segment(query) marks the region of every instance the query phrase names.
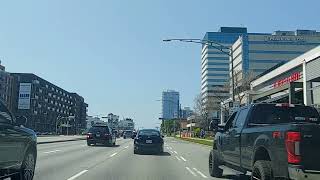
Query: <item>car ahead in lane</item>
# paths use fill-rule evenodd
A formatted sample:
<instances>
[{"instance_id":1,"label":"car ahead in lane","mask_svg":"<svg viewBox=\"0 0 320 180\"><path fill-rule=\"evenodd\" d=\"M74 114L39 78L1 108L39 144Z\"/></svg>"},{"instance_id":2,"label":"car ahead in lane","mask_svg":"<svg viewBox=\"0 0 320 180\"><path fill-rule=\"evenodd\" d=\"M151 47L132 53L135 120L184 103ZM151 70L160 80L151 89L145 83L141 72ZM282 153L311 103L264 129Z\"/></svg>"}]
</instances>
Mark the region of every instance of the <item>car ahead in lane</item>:
<instances>
[{"instance_id":1,"label":"car ahead in lane","mask_svg":"<svg viewBox=\"0 0 320 180\"><path fill-rule=\"evenodd\" d=\"M164 148L164 144L163 137L158 130L152 129L142 129L144 130L139 130L137 133L137 135L134 140L134 154L140 154L138 153L148 152L163 153Z\"/></svg>"},{"instance_id":2,"label":"car ahead in lane","mask_svg":"<svg viewBox=\"0 0 320 180\"><path fill-rule=\"evenodd\" d=\"M267 180L276 178L298 180L303 179L316 180L320 180L320 144L320 118L319 114L315 108L308 106L288 104L270 104L263 103L259 104L252 104L242 107L231 115L225 126L221 126L217 128L210 128L219 130L215 136L212 149L209 156L209 171L211 176L216 177L221 177L223 172L222 165L231 168L243 173L251 171L252 179L258 179Z\"/></svg>"},{"instance_id":3,"label":"car ahead in lane","mask_svg":"<svg viewBox=\"0 0 320 180\"><path fill-rule=\"evenodd\" d=\"M90 128L87 134L87 145L90 146L93 144L93 145L100 144L111 146L115 146L116 142L116 137L115 135L109 127L108 125L104 124L97 124L99 125L95 125Z\"/></svg>"},{"instance_id":4,"label":"car ahead in lane","mask_svg":"<svg viewBox=\"0 0 320 180\"><path fill-rule=\"evenodd\" d=\"M124 130L123 137L124 139L129 138L131 138L133 134L133 131L131 130L126 130L125 132Z\"/></svg>"},{"instance_id":5,"label":"car ahead in lane","mask_svg":"<svg viewBox=\"0 0 320 180\"><path fill-rule=\"evenodd\" d=\"M15 117L6 107L3 102L0 102L0 179L4 178L9 177L13 180L31 180L33 179L37 156L37 138L36 133L32 130L24 127L26 124L27 119L24 117Z\"/></svg>"}]
</instances>

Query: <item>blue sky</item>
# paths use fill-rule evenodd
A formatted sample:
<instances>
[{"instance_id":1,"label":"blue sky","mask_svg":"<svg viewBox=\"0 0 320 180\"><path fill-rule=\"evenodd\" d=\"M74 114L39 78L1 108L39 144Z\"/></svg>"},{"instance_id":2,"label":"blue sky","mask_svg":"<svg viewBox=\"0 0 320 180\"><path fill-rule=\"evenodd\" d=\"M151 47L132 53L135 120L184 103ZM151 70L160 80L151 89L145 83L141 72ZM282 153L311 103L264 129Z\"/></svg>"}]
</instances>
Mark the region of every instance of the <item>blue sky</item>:
<instances>
[{"instance_id":1,"label":"blue sky","mask_svg":"<svg viewBox=\"0 0 320 180\"><path fill-rule=\"evenodd\" d=\"M282 0L260 1L252 0L232 1L204 0L198 1L192 0L95 0L91 1L79 0L64 0L12 1L0 1L0 58L9 72L31 72L67 90L76 92L83 96L89 105L89 115L113 113L123 117L132 117L137 121L138 126L149 127L155 127L162 107L156 100L161 98L161 92L166 89L173 89L180 92L182 105L193 107L193 99L200 91L200 46L195 44L171 43L163 43L161 39L170 38L202 38L207 31L217 31L220 26L247 26L249 32L271 32L275 30L314 29L320 30L319 15L319 2L315 0L306 1Z\"/></svg>"}]
</instances>

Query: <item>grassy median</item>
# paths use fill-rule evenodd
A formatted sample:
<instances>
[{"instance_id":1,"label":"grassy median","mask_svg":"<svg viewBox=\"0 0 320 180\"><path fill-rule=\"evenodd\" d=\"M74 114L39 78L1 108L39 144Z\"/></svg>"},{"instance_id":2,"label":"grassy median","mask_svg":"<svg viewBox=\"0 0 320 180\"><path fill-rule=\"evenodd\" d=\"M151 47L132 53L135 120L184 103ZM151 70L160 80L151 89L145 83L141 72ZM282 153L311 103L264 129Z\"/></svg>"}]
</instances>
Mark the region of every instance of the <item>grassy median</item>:
<instances>
[{"instance_id":1,"label":"grassy median","mask_svg":"<svg viewBox=\"0 0 320 180\"><path fill-rule=\"evenodd\" d=\"M177 137L175 138L183 140L196 143L205 145L210 146L214 145L213 144L212 142L206 140L200 139L198 139L184 138Z\"/></svg>"}]
</instances>

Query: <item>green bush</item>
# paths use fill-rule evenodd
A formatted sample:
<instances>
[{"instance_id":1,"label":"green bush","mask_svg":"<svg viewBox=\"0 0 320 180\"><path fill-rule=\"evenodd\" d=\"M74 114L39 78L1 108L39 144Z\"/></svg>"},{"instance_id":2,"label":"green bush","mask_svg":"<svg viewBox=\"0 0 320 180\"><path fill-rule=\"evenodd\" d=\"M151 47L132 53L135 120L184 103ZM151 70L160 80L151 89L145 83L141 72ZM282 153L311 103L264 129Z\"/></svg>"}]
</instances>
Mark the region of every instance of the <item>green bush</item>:
<instances>
[{"instance_id":1,"label":"green bush","mask_svg":"<svg viewBox=\"0 0 320 180\"><path fill-rule=\"evenodd\" d=\"M196 138L197 137L201 136L200 135L200 133L201 129L199 128L195 128L194 130Z\"/></svg>"}]
</instances>

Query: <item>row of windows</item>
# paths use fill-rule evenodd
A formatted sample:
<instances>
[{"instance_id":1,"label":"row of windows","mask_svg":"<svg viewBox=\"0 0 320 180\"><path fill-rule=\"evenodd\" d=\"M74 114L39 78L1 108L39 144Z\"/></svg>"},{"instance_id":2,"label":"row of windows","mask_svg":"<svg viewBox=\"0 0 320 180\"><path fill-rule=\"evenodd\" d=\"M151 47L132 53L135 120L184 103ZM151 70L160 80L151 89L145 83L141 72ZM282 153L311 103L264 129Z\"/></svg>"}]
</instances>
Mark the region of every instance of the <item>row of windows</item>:
<instances>
[{"instance_id":1,"label":"row of windows","mask_svg":"<svg viewBox=\"0 0 320 180\"><path fill-rule=\"evenodd\" d=\"M249 41L249 44L261 44L276 45L316 45L314 46L320 45L320 43L305 42L301 41L286 42L280 41L271 41L273 42L267 41Z\"/></svg>"},{"instance_id":2,"label":"row of windows","mask_svg":"<svg viewBox=\"0 0 320 180\"><path fill-rule=\"evenodd\" d=\"M255 63L279 63L287 61L288 60L250 60L250 62Z\"/></svg>"},{"instance_id":3,"label":"row of windows","mask_svg":"<svg viewBox=\"0 0 320 180\"><path fill-rule=\"evenodd\" d=\"M209 62L205 65L223 65L227 66L230 64L228 63L213 62Z\"/></svg>"},{"instance_id":4,"label":"row of windows","mask_svg":"<svg viewBox=\"0 0 320 180\"><path fill-rule=\"evenodd\" d=\"M227 82L227 80L225 79L209 79L205 81L209 82Z\"/></svg>"},{"instance_id":5,"label":"row of windows","mask_svg":"<svg viewBox=\"0 0 320 180\"><path fill-rule=\"evenodd\" d=\"M207 71L229 71L229 68L206 68Z\"/></svg>"},{"instance_id":6,"label":"row of windows","mask_svg":"<svg viewBox=\"0 0 320 180\"><path fill-rule=\"evenodd\" d=\"M306 52L302 51L280 51L264 50L249 50L249 53L253 53L266 54L302 54Z\"/></svg>"}]
</instances>

